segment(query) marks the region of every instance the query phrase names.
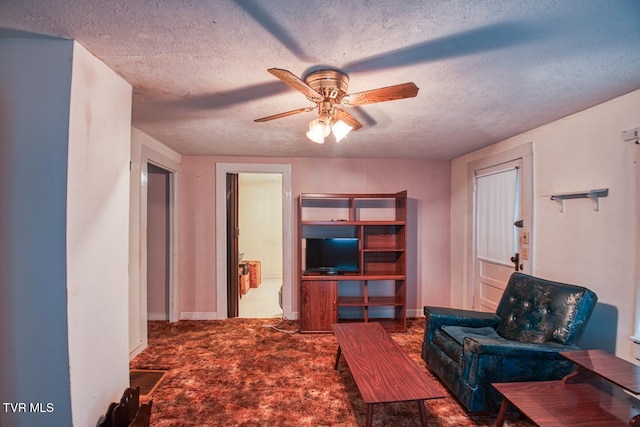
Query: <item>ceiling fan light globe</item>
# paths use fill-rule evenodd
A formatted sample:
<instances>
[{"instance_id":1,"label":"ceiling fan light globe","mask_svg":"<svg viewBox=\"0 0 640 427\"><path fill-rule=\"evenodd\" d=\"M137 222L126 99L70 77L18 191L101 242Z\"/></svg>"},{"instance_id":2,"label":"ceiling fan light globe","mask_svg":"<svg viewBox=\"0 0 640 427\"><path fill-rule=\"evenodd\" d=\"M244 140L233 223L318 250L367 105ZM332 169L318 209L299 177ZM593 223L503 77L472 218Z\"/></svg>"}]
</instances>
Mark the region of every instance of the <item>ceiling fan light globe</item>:
<instances>
[{"instance_id":1,"label":"ceiling fan light globe","mask_svg":"<svg viewBox=\"0 0 640 427\"><path fill-rule=\"evenodd\" d=\"M348 124L341 120L336 121L332 126L332 130L337 142L338 142L345 138L350 132L353 128L353 126L348 125Z\"/></svg>"},{"instance_id":2,"label":"ceiling fan light globe","mask_svg":"<svg viewBox=\"0 0 640 427\"><path fill-rule=\"evenodd\" d=\"M323 144L324 142L324 138L323 136L310 130L310 131L307 132L306 135L310 140L319 144Z\"/></svg>"},{"instance_id":3,"label":"ceiling fan light globe","mask_svg":"<svg viewBox=\"0 0 640 427\"><path fill-rule=\"evenodd\" d=\"M311 121L309 125L309 130L306 135L310 139L315 142L320 144L324 143L324 138L328 136L331 132L331 128L326 121L320 119L316 119Z\"/></svg>"},{"instance_id":4,"label":"ceiling fan light globe","mask_svg":"<svg viewBox=\"0 0 640 427\"><path fill-rule=\"evenodd\" d=\"M309 139L316 143L320 144L324 143L325 134L324 133L324 126L316 124L317 120L315 120L310 123L310 128L306 135Z\"/></svg>"}]
</instances>

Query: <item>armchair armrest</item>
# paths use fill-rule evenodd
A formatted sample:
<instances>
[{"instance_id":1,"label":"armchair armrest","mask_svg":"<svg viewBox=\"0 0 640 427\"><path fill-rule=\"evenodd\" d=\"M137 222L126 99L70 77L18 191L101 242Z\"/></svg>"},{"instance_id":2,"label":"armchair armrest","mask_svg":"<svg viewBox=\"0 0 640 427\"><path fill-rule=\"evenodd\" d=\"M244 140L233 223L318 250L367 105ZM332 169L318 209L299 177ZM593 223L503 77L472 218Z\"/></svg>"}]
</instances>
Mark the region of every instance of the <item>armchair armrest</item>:
<instances>
[{"instance_id":1,"label":"armchair armrest","mask_svg":"<svg viewBox=\"0 0 640 427\"><path fill-rule=\"evenodd\" d=\"M542 343L530 343L500 339L469 337L464 338L464 350L465 354L471 353L492 355L497 356L505 356L517 358L548 359L565 359L560 354L561 351L565 351L580 350L578 346L566 345L552 342Z\"/></svg>"},{"instance_id":2,"label":"armchair armrest","mask_svg":"<svg viewBox=\"0 0 640 427\"><path fill-rule=\"evenodd\" d=\"M438 329L447 325L452 326L481 327L489 326L494 328L499 324L500 319L495 313L491 313L450 308L424 306L424 313L427 318L427 326L431 329Z\"/></svg>"},{"instance_id":3,"label":"armchair armrest","mask_svg":"<svg viewBox=\"0 0 640 427\"><path fill-rule=\"evenodd\" d=\"M578 347L553 342L541 343L529 343L502 339L465 337L463 347L463 364L461 377L472 387L476 387L482 384L487 388L492 383L560 379L570 372L573 368L574 364L559 353L565 350L574 350Z\"/></svg>"},{"instance_id":4,"label":"armchair armrest","mask_svg":"<svg viewBox=\"0 0 640 427\"><path fill-rule=\"evenodd\" d=\"M435 331L445 326L462 326L476 328L486 327L487 326L495 328L499 323L500 319L495 313L491 313L458 309L440 307L424 306L424 312L426 319L422 354L423 358L427 356L429 346L433 341Z\"/></svg>"}]
</instances>

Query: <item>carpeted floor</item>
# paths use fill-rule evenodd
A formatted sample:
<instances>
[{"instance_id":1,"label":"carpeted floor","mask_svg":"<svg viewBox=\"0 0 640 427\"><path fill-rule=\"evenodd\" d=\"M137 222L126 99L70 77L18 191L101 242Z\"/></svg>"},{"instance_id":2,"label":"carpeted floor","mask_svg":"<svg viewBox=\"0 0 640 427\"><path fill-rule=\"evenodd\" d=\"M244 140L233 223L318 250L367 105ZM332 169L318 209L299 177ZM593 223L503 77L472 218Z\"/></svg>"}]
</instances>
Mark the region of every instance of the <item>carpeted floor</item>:
<instances>
[{"instance_id":1,"label":"carpeted floor","mask_svg":"<svg viewBox=\"0 0 640 427\"><path fill-rule=\"evenodd\" d=\"M152 426L363 426L366 418L366 405L362 400L346 363L342 358L338 372L333 369L337 345L334 335L288 334L268 327L278 321L273 319L230 319L219 321L149 322L149 346L129 364L131 369L158 369L167 371L159 385L152 394L142 400L153 399ZM493 426L496 415L468 416L451 396L444 399L427 401L425 405L430 426ZM414 402L376 405L374 411L374 426L419 426L419 412ZM393 339L428 373L426 366L420 357L424 320L409 321L408 333L392 333ZM515 427L533 426L525 417L513 412L504 425ZM297 322L287 321L280 328L292 331L297 328Z\"/></svg>"}]
</instances>

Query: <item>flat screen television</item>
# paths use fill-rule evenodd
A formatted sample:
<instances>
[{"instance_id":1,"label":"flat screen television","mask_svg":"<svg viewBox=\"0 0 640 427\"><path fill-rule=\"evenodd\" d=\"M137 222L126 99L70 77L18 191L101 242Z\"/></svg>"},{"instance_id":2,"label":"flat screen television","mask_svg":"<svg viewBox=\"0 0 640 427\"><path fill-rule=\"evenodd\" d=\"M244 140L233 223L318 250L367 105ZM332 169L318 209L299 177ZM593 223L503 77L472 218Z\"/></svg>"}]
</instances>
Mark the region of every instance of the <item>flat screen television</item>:
<instances>
[{"instance_id":1,"label":"flat screen television","mask_svg":"<svg viewBox=\"0 0 640 427\"><path fill-rule=\"evenodd\" d=\"M305 271L312 273L338 274L343 273L353 273L359 271L359 261L358 238L308 238L306 241L305 264Z\"/></svg>"}]
</instances>

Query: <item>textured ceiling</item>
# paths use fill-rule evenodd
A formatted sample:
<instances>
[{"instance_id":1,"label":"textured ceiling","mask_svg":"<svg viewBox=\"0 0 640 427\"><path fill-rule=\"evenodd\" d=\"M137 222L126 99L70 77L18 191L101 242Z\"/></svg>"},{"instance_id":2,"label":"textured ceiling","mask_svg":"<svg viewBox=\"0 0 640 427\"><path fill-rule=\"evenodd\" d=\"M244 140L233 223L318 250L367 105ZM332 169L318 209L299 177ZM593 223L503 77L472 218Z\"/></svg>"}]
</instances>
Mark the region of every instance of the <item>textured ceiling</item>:
<instances>
[{"instance_id":1,"label":"textured ceiling","mask_svg":"<svg viewBox=\"0 0 640 427\"><path fill-rule=\"evenodd\" d=\"M1 0L0 9L0 36L9 37L21 34L17 30L76 40L134 86L133 125L182 154L221 155L450 159L640 88L640 0L431 1L345 0L198 1L188 0ZM350 93L412 81L421 89L416 97L349 109L364 126L339 144L330 138L321 146L304 137L315 112L301 114L263 123L255 123L253 119L314 105L303 96L267 72L271 67L287 69L301 78L310 71L325 67L342 70L350 76Z\"/></svg>"}]
</instances>

